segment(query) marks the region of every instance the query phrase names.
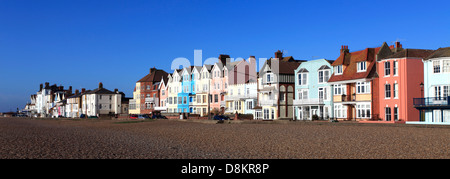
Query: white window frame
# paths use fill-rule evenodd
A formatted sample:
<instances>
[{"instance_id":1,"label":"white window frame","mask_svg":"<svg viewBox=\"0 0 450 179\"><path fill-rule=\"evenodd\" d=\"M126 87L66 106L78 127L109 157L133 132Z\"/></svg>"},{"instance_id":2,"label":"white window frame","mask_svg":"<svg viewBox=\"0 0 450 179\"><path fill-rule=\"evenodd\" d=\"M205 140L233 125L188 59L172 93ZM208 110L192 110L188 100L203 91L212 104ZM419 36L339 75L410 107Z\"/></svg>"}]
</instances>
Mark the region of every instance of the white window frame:
<instances>
[{"instance_id":1,"label":"white window frame","mask_svg":"<svg viewBox=\"0 0 450 179\"><path fill-rule=\"evenodd\" d=\"M297 78L298 76L298 82L300 86L303 86L308 85L308 73L302 72L303 73L298 73Z\"/></svg>"},{"instance_id":2,"label":"white window frame","mask_svg":"<svg viewBox=\"0 0 450 179\"><path fill-rule=\"evenodd\" d=\"M367 69L367 65L366 61L361 61L363 62L357 62L357 72L365 72Z\"/></svg>"},{"instance_id":3,"label":"white window frame","mask_svg":"<svg viewBox=\"0 0 450 179\"><path fill-rule=\"evenodd\" d=\"M394 83L393 86L393 95L394 99L398 99L399 97L399 93L398 95L399 89L398 90L399 86L398 83Z\"/></svg>"},{"instance_id":4,"label":"white window frame","mask_svg":"<svg viewBox=\"0 0 450 179\"><path fill-rule=\"evenodd\" d=\"M394 61L393 62L393 76L398 76L398 71L399 65L397 60L396 60Z\"/></svg>"},{"instance_id":5,"label":"white window frame","mask_svg":"<svg viewBox=\"0 0 450 179\"><path fill-rule=\"evenodd\" d=\"M318 89L318 93L319 99L326 100L327 100L328 96L327 92L328 94L328 92L326 87L319 87Z\"/></svg>"},{"instance_id":6,"label":"white window frame","mask_svg":"<svg viewBox=\"0 0 450 179\"><path fill-rule=\"evenodd\" d=\"M356 94L369 94L371 92L370 87L370 82L357 82L356 85Z\"/></svg>"},{"instance_id":7,"label":"white window frame","mask_svg":"<svg viewBox=\"0 0 450 179\"><path fill-rule=\"evenodd\" d=\"M302 99L308 99L309 95L309 89L298 89L297 92L298 96L297 94L297 99L301 100Z\"/></svg>"},{"instance_id":8,"label":"white window frame","mask_svg":"<svg viewBox=\"0 0 450 179\"><path fill-rule=\"evenodd\" d=\"M266 76L266 83L273 83L274 81L274 74L272 73L266 73L265 78Z\"/></svg>"},{"instance_id":9,"label":"white window frame","mask_svg":"<svg viewBox=\"0 0 450 179\"><path fill-rule=\"evenodd\" d=\"M441 71L441 60L435 60L432 62L433 68L433 73L441 73L442 69Z\"/></svg>"},{"instance_id":10,"label":"white window frame","mask_svg":"<svg viewBox=\"0 0 450 179\"><path fill-rule=\"evenodd\" d=\"M342 75L343 73L343 66L341 65L336 66L332 67L334 68L334 71L335 75Z\"/></svg>"},{"instance_id":11,"label":"white window frame","mask_svg":"<svg viewBox=\"0 0 450 179\"><path fill-rule=\"evenodd\" d=\"M392 95L391 94L391 90L392 92L391 87L392 86L388 83L386 83L385 86L385 99L390 99ZM387 88L389 85L389 89Z\"/></svg>"},{"instance_id":12,"label":"white window frame","mask_svg":"<svg viewBox=\"0 0 450 179\"><path fill-rule=\"evenodd\" d=\"M390 76L390 66L391 66L389 61L385 61L387 62L384 62L384 75L385 77Z\"/></svg>"},{"instance_id":13,"label":"white window frame","mask_svg":"<svg viewBox=\"0 0 450 179\"><path fill-rule=\"evenodd\" d=\"M371 118L371 104L369 103L359 103L357 104L356 105L356 117L358 118L362 118L366 119Z\"/></svg>"},{"instance_id":14,"label":"white window frame","mask_svg":"<svg viewBox=\"0 0 450 179\"><path fill-rule=\"evenodd\" d=\"M318 81L319 79L318 83L320 84L328 82L328 81L330 77L330 70L319 70L318 73ZM322 76L320 75L322 72Z\"/></svg>"}]
</instances>

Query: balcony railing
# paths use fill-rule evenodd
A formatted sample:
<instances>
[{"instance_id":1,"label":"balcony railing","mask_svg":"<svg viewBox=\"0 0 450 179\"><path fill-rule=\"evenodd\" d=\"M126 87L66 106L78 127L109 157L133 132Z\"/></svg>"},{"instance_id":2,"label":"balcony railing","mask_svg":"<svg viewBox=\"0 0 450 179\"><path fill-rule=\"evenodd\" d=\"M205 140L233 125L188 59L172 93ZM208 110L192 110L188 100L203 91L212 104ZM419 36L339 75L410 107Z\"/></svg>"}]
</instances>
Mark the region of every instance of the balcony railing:
<instances>
[{"instance_id":1,"label":"balcony railing","mask_svg":"<svg viewBox=\"0 0 450 179\"><path fill-rule=\"evenodd\" d=\"M225 100L227 101L231 101L244 99L257 98L257 94L255 93L250 93L252 94L248 94L234 95L229 95L229 94L225 96Z\"/></svg>"},{"instance_id":2,"label":"balcony railing","mask_svg":"<svg viewBox=\"0 0 450 179\"><path fill-rule=\"evenodd\" d=\"M435 106L450 106L450 96L446 97L436 97L418 98L414 98L413 101L413 105L416 107Z\"/></svg>"},{"instance_id":3,"label":"balcony railing","mask_svg":"<svg viewBox=\"0 0 450 179\"><path fill-rule=\"evenodd\" d=\"M305 105L310 104L317 105L324 104L323 99L315 98L313 99L295 99L293 102L294 105Z\"/></svg>"},{"instance_id":4,"label":"balcony railing","mask_svg":"<svg viewBox=\"0 0 450 179\"><path fill-rule=\"evenodd\" d=\"M277 104L277 100L271 99L267 100L260 100L259 102L261 107L262 106L276 106Z\"/></svg>"}]
</instances>

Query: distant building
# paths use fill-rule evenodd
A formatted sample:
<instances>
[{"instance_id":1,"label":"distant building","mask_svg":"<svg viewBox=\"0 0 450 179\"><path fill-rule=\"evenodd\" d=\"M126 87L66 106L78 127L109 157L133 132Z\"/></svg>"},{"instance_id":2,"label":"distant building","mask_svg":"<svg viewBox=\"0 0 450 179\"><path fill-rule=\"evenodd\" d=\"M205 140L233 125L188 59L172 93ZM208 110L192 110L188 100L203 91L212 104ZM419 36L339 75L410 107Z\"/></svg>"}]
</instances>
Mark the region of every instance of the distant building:
<instances>
[{"instance_id":1,"label":"distant building","mask_svg":"<svg viewBox=\"0 0 450 179\"><path fill-rule=\"evenodd\" d=\"M82 113L88 116L99 116L121 114L122 104L121 100L124 93L120 93L116 88L114 92L104 88L103 89L103 85L100 81L98 88L87 92L82 95Z\"/></svg>"},{"instance_id":2,"label":"distant building","mask_svg":"<svg viewBox=\"0 0 450 179\"><path fill-rule=\"evenodd\" d=\"M133 93L133 99L129 101L130 106L129 113L132 114L148 114L153 111L155 107L159 107L159 101L160 103L159 97L160 93L159 88L159 84L161 80L167 78L167 73L163 70L158 69L154 68L150 68L149 74L145 76L136 83L135 89Z\"/></svg>"}]
</instances>

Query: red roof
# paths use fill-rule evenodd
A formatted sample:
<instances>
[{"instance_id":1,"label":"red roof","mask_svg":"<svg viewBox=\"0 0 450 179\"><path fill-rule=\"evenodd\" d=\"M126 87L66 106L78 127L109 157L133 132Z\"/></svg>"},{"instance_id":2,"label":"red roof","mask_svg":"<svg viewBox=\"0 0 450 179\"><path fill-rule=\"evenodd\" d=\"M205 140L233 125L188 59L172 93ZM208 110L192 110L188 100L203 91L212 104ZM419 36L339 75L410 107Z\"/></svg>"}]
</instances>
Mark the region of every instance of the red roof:
<instances>
[{"instance_id":1,"label":"red roof","mask_svg":"<svg viewBox=\"0 0 450 179\"><path fill-rule=\"evenodd\" d=\"M381 46L383 47L371 48L367 48L363 50L352 52L342 51L340 56L332 63L332 67L333 66L343 65L345 68L342 75L338 75L333 74L330 78L328 82L332 82L350 80L374 77L376 75L375 71L376 59L378 52L383 48L390 48L387 46ZM365 72L357 72L357 63L364 61L368 62L366 66L367 67Z\"/></svg>"}]
</instances>

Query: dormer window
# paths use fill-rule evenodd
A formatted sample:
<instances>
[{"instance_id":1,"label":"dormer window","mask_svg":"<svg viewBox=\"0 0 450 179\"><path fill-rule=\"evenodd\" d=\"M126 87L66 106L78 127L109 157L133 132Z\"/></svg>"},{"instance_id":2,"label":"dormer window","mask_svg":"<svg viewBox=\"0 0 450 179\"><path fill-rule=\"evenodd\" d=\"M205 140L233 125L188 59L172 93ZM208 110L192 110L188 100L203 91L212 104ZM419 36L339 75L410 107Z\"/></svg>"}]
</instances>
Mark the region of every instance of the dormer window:
<instances>
[{"instance_id":1,"label":"dormer window","mask_svg":"<svg viewBox=\"0 0 450 179\"><path fill-rule=\"evenodd\" d=\"M357 72L365 72L366 70L366 61L362 61L364 62L358 62L357 65Z\"/></svg>"},{"instance_id":2,"label":"dormer window","mask_svg":"<svg viewBox=\"0 0 450 179\"><path fill-rule=\"evenodd\" d=\"M335 75L342 75L343 74L343 70L342 65L337 65L339 66L334 66L334 69Z\"/></svg>"}]
</instances>

